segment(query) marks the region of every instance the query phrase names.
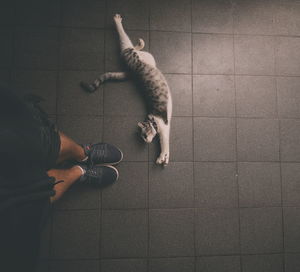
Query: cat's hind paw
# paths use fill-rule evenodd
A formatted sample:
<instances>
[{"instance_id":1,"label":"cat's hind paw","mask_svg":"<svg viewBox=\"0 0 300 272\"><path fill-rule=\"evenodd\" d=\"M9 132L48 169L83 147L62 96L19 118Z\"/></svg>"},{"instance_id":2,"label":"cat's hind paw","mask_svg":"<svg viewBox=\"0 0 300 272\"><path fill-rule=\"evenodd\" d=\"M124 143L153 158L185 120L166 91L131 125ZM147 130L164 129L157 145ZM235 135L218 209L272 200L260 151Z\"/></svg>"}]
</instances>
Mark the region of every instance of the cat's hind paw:
<instances>
[{"instance_id":1,"label":"cat's hind paw","mask_svg":"<svg viewBox=\"0 0 300 272\"><path fill-rule=\"evenodd\" d=\"M119 23L117 22L121 23L122 22L122 18L120 14L115 14L113 18L116 23Z\"/></svg>"},{"instance_id":2,"label":"cat's hind paw","mask_svg":"<svg viewBox=\"0 0 300 272\"><path fill-rule=\"evenodd\" d=\"M136 51L137 50L142 50L144 48L145 44L144 40L140 38L139 37L137 45L134 47Z\"/></svg>"},{"instance_id":3,"label":"cat's hind paw","mask_svg":"<svg viewBox=\"0 0 300 272\"><path fill-rule=\"evenodd\" d=\"M167 166L169 162L169 154L162 154L157 158L156 163L157 164L165 166Z\"/></svg>"}]
</instances>

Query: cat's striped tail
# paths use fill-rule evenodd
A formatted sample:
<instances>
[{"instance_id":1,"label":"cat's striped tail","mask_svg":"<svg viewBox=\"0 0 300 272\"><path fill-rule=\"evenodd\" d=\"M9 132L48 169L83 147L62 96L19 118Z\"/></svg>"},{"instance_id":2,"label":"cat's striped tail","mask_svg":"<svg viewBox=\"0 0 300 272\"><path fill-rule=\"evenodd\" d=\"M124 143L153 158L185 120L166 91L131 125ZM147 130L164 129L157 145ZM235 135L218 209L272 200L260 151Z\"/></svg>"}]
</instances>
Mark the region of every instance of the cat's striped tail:
<instances>
[{"instance_id":1,"label":"cat's striped tail","mask_svg":"<svg viewBox=\"0 0 300 272\"><path fill-rule=\"evenodd\" d=\"M89 92L93 92L97 90L101 84L102 84L106 81L111 80L115 80L119 81L124 80L128 77L128 74L124 72L108 72L103 74L98 78L96 78L94 82L90 84L83 81L80 82L80 86L86 91Z\"/></svg>"}]
</instances>

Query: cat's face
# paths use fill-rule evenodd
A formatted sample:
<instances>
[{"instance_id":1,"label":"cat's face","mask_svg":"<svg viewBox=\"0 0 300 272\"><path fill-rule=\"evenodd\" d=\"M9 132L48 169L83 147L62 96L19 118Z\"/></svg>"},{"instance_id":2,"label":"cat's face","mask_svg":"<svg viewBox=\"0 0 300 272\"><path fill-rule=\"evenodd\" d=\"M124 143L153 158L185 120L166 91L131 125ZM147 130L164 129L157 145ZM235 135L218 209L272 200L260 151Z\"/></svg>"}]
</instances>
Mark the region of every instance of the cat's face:
<instances>
[{"instance_id":1,"label":"cat's face","mask_svg":"<svg viewBox=\"0 0 300 272\"><path fill-rule=\"evenodd\" d=\"M151 143L154 137L156 136L157 132L151 122L147 121L143 122L139 122L138 125L140 127L141 131L141 136L143 140L147 143Z\"/></svg>"}]
</instances>

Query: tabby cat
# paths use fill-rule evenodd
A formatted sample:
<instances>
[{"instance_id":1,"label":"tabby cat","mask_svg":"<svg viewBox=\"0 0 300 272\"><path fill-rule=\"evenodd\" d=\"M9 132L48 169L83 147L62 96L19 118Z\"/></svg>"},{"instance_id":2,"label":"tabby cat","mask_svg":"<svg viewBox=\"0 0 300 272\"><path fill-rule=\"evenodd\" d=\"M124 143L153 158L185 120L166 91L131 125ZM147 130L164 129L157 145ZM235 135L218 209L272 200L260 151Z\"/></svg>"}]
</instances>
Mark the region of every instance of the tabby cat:
<instances>
[{"instance_id":1,"label":"tabby cat","mask_svg":"<svg viewBox=\"0 0 300 272\"><path fill-rule=\"evenodd\" d=\"M148 103L148 115L145 121L137 123L141 130L141 136L145 142L150 143L158 133L161 147L161 152L156 161L157 164L167 165L169 161L169 148L170 126L172 111L172 100L170 90L166 80L164 76L156 66L155 60L151 54L142 50L145 44L143 40L139 39L138 45L134 46L125 32L122 25L122 17L118 13L114 17L115 25L118 33L120 41L121 55L128 67L131 75L135 76L139 82L143 85L144 94ZM100 75L91 85L81 81L81 85L87 92L93 92L103 83L108 80L124 80L128 78L129 74L125 72L110 72Z\"/></svg>"}]
</instances>

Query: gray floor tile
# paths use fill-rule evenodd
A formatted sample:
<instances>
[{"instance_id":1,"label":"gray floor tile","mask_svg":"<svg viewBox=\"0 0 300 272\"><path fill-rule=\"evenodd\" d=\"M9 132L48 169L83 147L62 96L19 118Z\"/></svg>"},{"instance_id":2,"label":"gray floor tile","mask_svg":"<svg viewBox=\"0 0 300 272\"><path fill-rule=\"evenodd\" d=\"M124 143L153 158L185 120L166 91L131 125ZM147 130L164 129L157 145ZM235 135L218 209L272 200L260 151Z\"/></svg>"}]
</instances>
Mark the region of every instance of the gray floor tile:
<instances>
[{"instance_id":1,"label":"gray floor tile","mask_svg":"<svg viewBox=\"0 0 300 272\"><path fill-rule=\"evenodd\" d=\"M86 116L58 116L58 127L62 132L75 141L81 144L88 143L94 143L101 142L102 140L103 126L103 122L102 117Z\"/></svg>"},{"instance_id":2,"label":"gray floor tile","mask_svg":"<svg viewBox=\"0 0 300 272\"><path fill-rule=\"evenodd\" d=\"M230 35L223 35L201 34L193 34L193 73L198 74L231 74L234 72L233 37Z\"/></svg>"},{"instance_id":3,"label":"gray floor tile","mask_svg":"<svg viewBox=\"0 0 300 272\"><path fill-rule=\"evenodd\" d=\"M284 161L300 161L300 145L299 147L300 141L299 137L300 129L300 120L293 120L289 119L291 120L281 120L280 123L280 128L281 150L281 160Z\"/></svg>"},{"instance_id":4,"label":"gray floor tile","mask_svg":"<svg viewBox=\"0 0 300 272\"><path fill-rule=\"evenodd\" d=\"M284 272L283 259L282 255L277 254L273 254L271 255L254 255L242 256L242 262L243 272Z\"/></svg>"},{"instance_id":5,"label":"gray floor tile","mask_svg":"<svg viewBox=\"0 0 300 272\"><path fill-rule=\"evenodd\" d=\"M232 8L232 1L226 0L209 1L207 0L192 0L192 32L215 33L232 33L233 29Z\"/></svg>"},{"instance_id":6,"label":"gray floor tile","mask_svg":"<svg viewBox=\"0 0 300 272\"><path fill-rule=\"evenodd\" d=\"M149 218L150 222L150 243L149 247L150 251L149 253L151 257L192 256L194 255L194 235L193 231L194 225L194 211L191 209L174 209L170 210L150 210Z\"/></svg>"},{"instance_id":7,"label":"gray floor tile","mask_svg":"<svg viewBox=\"0 0 300 272\"><path fill-rule=\"evenodd\" d=\"M298 272L300 269L300 254L286 254L285 257L285 272Z\"/></svg>"},{"instance_id":8,"label":"gray floor tile","mask_svg":"<svg viewBox=\"0 0 300 272\"><path fill-rule=\"evenodd\" d=\"M253 207L276 206L281 206L281 192L280 171L280 167L279 163L255 163L238 163L239 200L240 207Z\"/></svg>"},{"instance_id":9,"label":"gray floor tile","mask_svg":"<svg viewBox=\"0 0 300 272\"><path fill-rule=\"evenodd\" d=\"M10 70L0 70L0 84L3 86L8 86L10 84L11 80L11 74L12 74Z\"/></svg>"},{"instance_id":10,"label":"gray floor tile","mask_svg":"<svg viewBox=\"0 0 300 272\"><path fill-rule=\"evenodd\" d=\"M60 24L60 0L47 1L33 0L27 1L18 1L15 5L16 9L16 13L15 18L17 24L22 25L57 26Z\"/></svg>"},{"instance_id":11,"label":"gray floor tile","mask_svg":"<svg viewBox=\"0 0 300 272\"><path fill-rule=\"evenodd\" d=\"M76 29L66 28L62 30L62 41L60 57L60 65L62 69L71 70L77 70L81 69L90 70L103 70L104 60L104 31L97 29Z\"/></svg>"},{"instance_id":12,"label":"gray floor tile","mask_svg":"<svg viewBox=\"0 0 300 272\"><path fill-rule=\"evenodd\" d=\"M104 27L105 23L105 0L90 0L86 1L80 0L62 0L62 25L66 26L75 27Z\"/></svg>"},{"instance_id":13,"label":"gray floor tile","mask_svg":"<svg viewBox=\"0 0 300 272\"><path fill-rule=\"evenodd\" d=\"M124 155L124 161L148 161L148 145L141 139L138 128L137 123L143 119L142 117L138 118L134 117L104 117L104 130L103 141L113 144L119 147L122 151Z\"/></svg>"},{"instance_id":14,"label":"gray floor tile","mask_svg":"<svg viewBox=\"0 0 300 272\"><path fill-rule=\"evenodd\" d=\"M201 208L220 207L238 207L238 193L236 175L236 168L234 163L195 163L194 166L195 172L194 176L195 180L195 206Z\"/></svg>"},{"instance_id":15,"label":"gray floor tile","mask_svg":"<svg viewBox=\"0 0 300 272\"><path fill-rule=\"evenodd\" d=\"M282 252L283 248L282 225L282 208L249 208L240 210L241 238L241 249L242 253L246 254L265 253L277 253Z\"/></svg>"},{"instance_id":16,"label":"gray floor tile","mask_svg":"<svg viewBox=\"0 0 300 272\"><path fill-rule=\"evenodd\" d=\"M101 272L147 272L147 261L144 259L115 259L113 260L102 260L101 263Z\"/></svg>"},{"instance_id":17,"label":"gray floor tile","mask_svg":"<svg viewBox=\"0 0 300 272\"><path fill-rule=\"evenodd\" d=\"M300 94L299 90L300 86L300 79L297 77L278 77L277 80L278 102L278 113L280 117L287 118L299 118L300 116Z\"/></svg>"},{"instance_id":18,"label":"gray floor tile","mask_svg":"<svg viewBox=\"0 0 300 272\"><path fill-rule=\"evenodd\" d=\"M104 89L104 115L140 116L147 114L145 97L144 99L143 94L143 90L132 80L125 82L113 82L105 84Z\"/></svg>"},{"instance_id":19,"label":"gray floor tile","mask_svg":"<svg viewBox=\"0 0 300 272\"><path fill-rule=\"evenodd\" d=\"M173 110L172 115L175 116L192 116L192 106L191 108L192 102L192 79L191 75L169 74L165 74L165 77L167 81L171 91L173 107L172 112Z\"/></svg>"},{"instance_id":20,"label":"gray floor tile","mask_svg":"<svg viewBox=\"0 0 300 272\"><path fill-rule=\"evenodd\" d=\"M151 44L150 49L150 53L152 53L156 61L158 67L162 72L167 73L191 73L191 33L160 32L156 31L151 31L150 36L150 40Z\"/></svg>"},{"instance_id":21,"label":"gray floor tile","mask_svg":"<svg viewBox=\"0 0 300 272\"><path fill-rule=\"evenodd\" d=\"M193 109L194 115L199 116L216 117L220 116L225 117L233 117L235 114L235 97L234 80L233 76L208 75L206 76L193 76Z\"/></svg>"},{"instance_id":22,"label":"gray floor tile","mask_svg":"<svg viewBox=\"0 0 300 272\"><path fill-rule=\"evenodd\" d=\"M154 164L150 164L149 173L149 204L150 208L176 208L193 207L194 194L193 187L193 164L189 163L175 162L176 163L171 163L165 168L163 168Z\"/></svg>"},{"instance_id":23,"label":"gray floor tile","mask_svg":"<svg viewBox=\"0 0 300 272\"><path fill-rule=\"evenodd\" d=\"M279 160L279 125L277 120L265 119L238 119L237 124L237 132L238 154L238 161L275 161Z\"/></svg>"},{"instance_id":24,"label":"gray floor tile","mask_svg":"<svg viewBox=\"0 0 300 272\"><path fill-rule=\"evenodd\" d=\"M275 17L275 25L276 33L280 35L300 35L300 3L296 1L281 1L277 6L276 10L274 11Z\"/></svg>"},{"instance_id":25,"label":"gray floor tile","mask_svg":"<svg viewBox=\"0 0 300 272\"><path fill-rule=\"evenodd\" d=\"M108 29L110 30L106 30L105 37L105 70L108 72L115 72L126 71L127 69L126 65L120 55L120 45L119 38L117 32L113 29L114 30ZM133 45L136 45L139 38L143 39L145 43L144 51L149 51L149 35L148 31L144 31L128 30L125 27L125 30L131 41L132 41Z\"/></svg>"},{"instance_id":26,"label":"gray floor tile","mask_svg":"<svg viewBox=\"0 0 300 272\"><path fill-rule=\"evenodd\" d=\"M299 76L300 74L300 38L296 37L277 37L276 40L276 74L279 75L295 75Z\"/></svg>"},{"instance_id":27,"label":"gray floor tile","mask_svg":"<svg viewBox=\"0 0 300 272\"><path fill-rule=\"evenodd\" d=\"M98 188L92 187L87 186L83 184L74 184L64 195L61 199L54 204L55 209L60 210L73 210L81 209L79 210L92 209L98 209L100 206L100 191Z\"/></svg>"},{"instance_id":28,"label":"gray floor tile","mask_svg":"<svg viewBox=\"0 0 300 272\"><path fill-rule=\"evenodd\" d=\"M16 89L19 95L22 97L27 94L34 94L40 96L43 100L40 104L45 111L49 114L56 114L56 108L57 86L56 88L57 80L57 71L33 71L21 70L17 70L13 72L13 76L12 84Z\"/></svg>"},{"instance_id":29,"label":"gray floor tile","mask_svg":"<svg viewBox=\"0 0 300 272\"><path fill-rule=\"evenodd\" d=\"M298 207L287 207L285 208L284 209L284 245L285 251L286 253L293 252L299 252L300 250L300 235L299 231L300 227L300 208Z\"/></svg>"},{"instance_id":30,"label":"gray floor tile","mask_svg":"<svg viewBox=\"0 0 300 272\"><path fill-rule=\"evenodd\" d=\"M39 259L46 259L50 258L50 250L51 244L52 220L52 211L51 211L48 218L47 218L45 223L41 231L40 236L39 253L38 255Z\"/></svg>"},{"instance_id":31,"label":"gray floor tile","mask_svg":"<svg viewBox=\"0 0 300 272\"><path fill-rule=\"evenodd\" d=\"M106 19L107 26L112 27L113 25L113 16L117 13L121 14L123 21L123 25L125 29L132 29L136 30L138 29L145 30L149 30L149 5L147 0L130 0L126 1L120 0L111 0L107 2L107 6Z\"/></svg>"},{"instance_id":32,"label":"gray floor tile","mask_svg":"<svg viewBox=\"0 0 300 272\"><path fill-rule=\"evenodd\" d=\"M117 166L121 176L116 184L102 190L74 185L53 208L54 217L42 235L38 272L57 271L192 272L284 272L294 272L300 269L299 257L300 241L299 181L300 145L300 99L299 93L300 57L300 0L182 0L152 0L93 0L15 1L2 0L0 11L0 34L3 41L0 46L0 82L18 87L20 95L30 90L47 99L41 105L64 132L79 143L105 141L119 146L124 153L124 161ZM126 67L120 57L119 41L112 17L118 12L122 15L125 30L135 45L139 37L145 40L145 50L152 53L170 85L173 101L170 164L166 169L154 164L159 151L158 138L150 145L143 143L137 123L146 117L145 103L133 81L104 84L93 94L86 93L78 86L81 80L91 82L104 71L124 71ZM283 220L281 204L285 206Z\"/></svg>"},{"instance_id":33,"label":"gray floor tile","mask_svg":"<svg viewBox=\"0 0 300 272\"><path fill-rule=\"evenodd\" d=\"M150 259L149 264L149 272L194 272L195 260L194 258L182 258L179 257L175 258L166 258L154 259Z\"/></svg>"},{"instance_id":34,"label":"gray floor tile","mask_svg":"<svg viewBox=\"0 0 300 272\"><path fill-rule=\"evenodd\" d=\"M0 67L3 68L7 68L12 66L13 62L13 28L5 27L7 28L1 27L0 30L1 41L2 41L0 45Z\"/></svg>"},{"instance_id":35,"label":"gray floor tile","mask_svg":"<svg viewBox=\"0 0 300 272\"><path fill-rule=\"evenodd\" d=\"M147 208L148 184L148 162L122 162L117 168L119 172L119 178L117 182L111 186L102 191L102 207L105 209L119 209L142 208Z\"/></svg>"},{"instance_id":36,"label":"gray floor tile","mask_svg":"<svg viewBox=\"0 0 300 272\"><path fill-rule=\"evenodd\" d=\"M99 261L97 260L54 260L52 261L51 261L49 266L50 266L49 272L87 272L85 271L92 272L99 272Z\"/></svg>"},{"instance_id":37,"label":"gray floor tile","mask_svg":"<svg viewBox=\"0 0 300 272\"><path fill-rule=\"evenodd\" d=\"M265 34L270 35L274 33L273 20L273 2L275 1L269 0L261 1L257 0L253 1L249 0L234 0L233 3L234 10L233 14L234 22L234 32L240 34Z\"/></svg>"},{"instance_id":38,"label":"gray floor tile","mask_svg":"<svg viewBox=\"0 0 300 272\"><path fill-rule=\"evenodd\" d=\"M241 117L275 117L277 112L276 111L276 83L274 77L250 76L238 76L235 78L236 82L236 95L237 111L237 115Z\"/></svg>"},{"instance_id":39,"label":"gray floor tile","mask_svg":"<svg viewBox=\"0 0 300 272\"><path fill-rule=\"evenodd\" d=\"M231 161L235 160L236 147L235 132L235 120L228 118L194 118L194 151L195 161Z\"/></svg>"},{"instance_id":40,"label":"gray floor tile","mask_svg":"<svg viewBox=\"0 0 300 272\"><path fill-rule=\"evenodd\" d=\"M191 31L191 0L167 0L163 1L157 0L153 0L155 1L150 1L150 29L153 30L179 31Z\"/></svg>"},{"instance_id":41,"label":"gray floor tile","mask_svg":"<svg viewBox=\"0 0 300 272\"><path fill-rule=\"evenodd\" d=\"M49 261L45 259L40 259L38 260L37 261L36 268L35 272L49 272Z\"/></svg>"},{"instance_id":42,"label":"gray floor tile","mask_svg":"<svg viewBox=\"0 0 300 272\"><path fill-rule=\"evenodd\" d=\"M198 209L196 213L196 236L195 240L196 246L196 255L203 255L234 254L239 253L239 230L238 209Z\"/></svg>"},{"instance_id":43,"label":"gray floor tile","mask_svg":"<svg viewBox=\"0 0 300 272\"><path fill-rule=\"evenodd\" d=\"M85 211L58 211L54 213L52 237L52 242L51 255L53 258L66 259L72 258L73 259L79 258L81 259L98 258L99 254L98 250L99 220L99 211L95 210Z\"/></svg>"},{"instance_id":44,"label":"gray floor tile","mask_svg":"<svg viewBox=\"0 0 300 272\"><path fill-rule=\"evenodd\" d=\"M148 226L147 214L146 210L131 210L125 211L117 210L113 210L109 211L105 210L102 213L101 243L101 253L102 257L107 258L132 257L146 257L147 255L148 242L147 241Z\"/></svg>"},{"instance_id":45,"label":"gray floor tile","mask_svg":"<svg viewBox=\"0 0 300 272\"><path fill-rule=\"evenodd\" d=\"M79 71L61 71L59 77L58 109L58 114L77 115L103 115L103 87L100 87L96 92L92 93L87 93L80 87L79 82L83 80L88 82L92 82L99 74L99 71L95 72Z\"/></svg>"},{"instance_id":46,"label":"gray floor tile","mask_svg":"<svg viewBox=\"0 0 300 272\"><path fill-rule=\"evenodd\" d=\"M300 206L300 201L299 197L300 191L300 186L299 182L300 176L300 164L298 163L284 163L281 165L282 173L282 183L283 205L288 206Z\"/></svg>"},{"instance_id":47,"label":"gray floor tile","mask_svg":"<svg viewBox=\"0 0 300 272\"><path fill-rule=\"evenodd\" d=\"M16 29L15 44L15 66L22 68L47 69L57 69L58 61L58 51L59 47L58 36L58 28L36 27L19 27Z\"/></svg>"},{"instance_id":48,"label":"gray floor tile","mask_svg":"<svg viewBox=\"0 0 300 272\"><path fill-rule=\"evenodd\" d=\"M13 25L15 18L15 2L8 0L4 0L1 2L0 19L0 26L8 26Z\"/></svg>"},{"instance_id":49,"label":"gray floor tile","mask_svg":"<svg viewBox=\"0 0 300 272\"><path fill-rule=\"evenodd\" d=\"M205 257L197 258L197 267L196 271L199 272L240 272L241 270L240 262L240 258L237 256L215 256L213 257Z\"/></svg>"},{"instance_id":50,"label":"gray floor tile","mask_svg":"<svg viewBox=\"0 0 300 272\"><path fill-rule=\"evenodd\" d=\"M260 75L273 75L275 72L275 65L274 42L274 38L269 36L254 36L240 35L234 37L235 49L235 71L237 74Z\"/></svg>"},{"instance_id":51,"label":"gray floor tile","mask_svg":"<svg viewBox=\"0 0 300 272\"><path fill-rule=\"evenodd\" d=\"M193 161L193 131L192 126L193 126L191 117L173 117L171 121L170 144L170 161L181 161L179 162L188 161ZM156 161L156 160L160 153L160 146L158 136L149 147L149 153L150 161Z\"/></svg>"},{"instance_id":52,"label":"gray floor tile","mask_svg":"<svg viewBox=\"0 0 300 272\"><path fill-rule=\"evenodd\" d=\"M49 115L48 118L51 123L57 126L57 115Z\"/></svg>"}]
</instances>

